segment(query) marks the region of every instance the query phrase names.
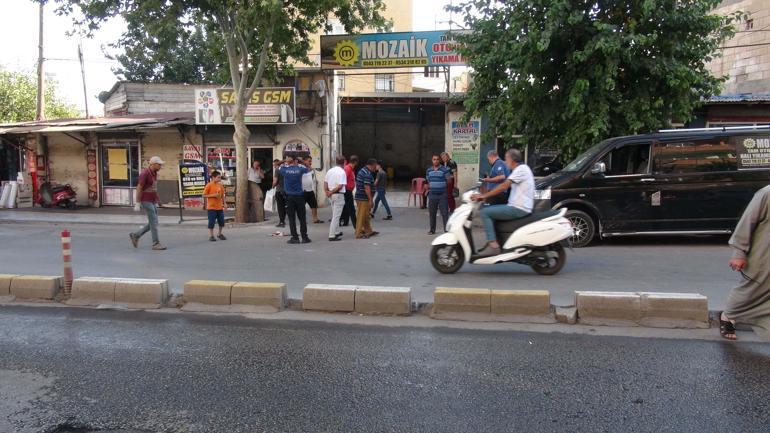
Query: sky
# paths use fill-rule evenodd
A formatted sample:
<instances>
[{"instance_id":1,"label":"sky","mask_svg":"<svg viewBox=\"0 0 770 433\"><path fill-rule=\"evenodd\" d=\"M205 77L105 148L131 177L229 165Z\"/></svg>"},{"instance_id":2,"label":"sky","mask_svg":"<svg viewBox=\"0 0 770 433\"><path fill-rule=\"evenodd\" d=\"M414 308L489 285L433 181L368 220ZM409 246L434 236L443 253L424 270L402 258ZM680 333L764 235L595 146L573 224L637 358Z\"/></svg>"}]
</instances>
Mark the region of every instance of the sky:
<instances>
[{"instance_id":1,"label":"sky","mask_svg":"<svg viewBox=\"0 0 770 433\"><path fill-rule=\"evenodd\" d=\"M67 36L65 33L72 30L71 18L57 16L54 12L54 4L45 7L44 22L44 70L48 76L59 82L58 94L65 101L76 106L84 112L85 100L77 51L78 43L82 40L77 36ZM3 18L3 32L6 36L0 47L0 67L9 70L33 73L36 71L38 47L38 4L28 0L0 0L0 14ZM85 62L86 92L90 116L102 115L104 106L96 98L100 92L109 90L117 80L111 69L117 64L104 56L103 49L118 39L126 26L119 20L112 20L106 24L91 38L82 39ZM413 5L413 23L415 31L442 29L448 28L449 15L442 9L451 0L414 0Z\"/></svg>"}]
</instances>

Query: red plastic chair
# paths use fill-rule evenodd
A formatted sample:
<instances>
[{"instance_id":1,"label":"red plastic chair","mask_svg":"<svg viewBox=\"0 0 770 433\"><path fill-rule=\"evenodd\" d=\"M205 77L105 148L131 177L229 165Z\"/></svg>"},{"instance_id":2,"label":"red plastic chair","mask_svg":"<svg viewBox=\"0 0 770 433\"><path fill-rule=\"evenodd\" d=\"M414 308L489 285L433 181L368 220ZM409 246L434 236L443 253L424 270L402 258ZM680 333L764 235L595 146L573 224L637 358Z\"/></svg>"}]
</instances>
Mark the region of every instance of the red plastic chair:
<instances>
[{"instance_id":1,"label":"red plastic chair","mask_svg":"<svg viewBox=\"0 0 770 433\"><path fill-rule=\"evenodd\" d=\"M425 188L425 178L414 178L411 182L411 187L407 203L408 207L410 202L414 197L414 205L417 206L418 197L421 205L423 201L423 196Z\"/></svg>"}]
</instances>

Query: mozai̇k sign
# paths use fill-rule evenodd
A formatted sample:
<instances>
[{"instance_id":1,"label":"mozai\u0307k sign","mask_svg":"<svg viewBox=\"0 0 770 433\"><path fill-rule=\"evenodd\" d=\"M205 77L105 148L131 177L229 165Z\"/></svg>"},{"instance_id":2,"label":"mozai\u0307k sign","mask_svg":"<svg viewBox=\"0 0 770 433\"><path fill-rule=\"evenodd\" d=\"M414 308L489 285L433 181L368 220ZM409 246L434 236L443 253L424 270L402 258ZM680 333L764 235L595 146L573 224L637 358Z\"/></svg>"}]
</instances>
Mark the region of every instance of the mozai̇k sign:
<instances>
[{"instance_id":1,"label":"mozai\u0307k sign","mask_svg":"<svg viewBox=\"0 0 770 433\"><path fill-rule=\"evenodd\" d=\"M455 35L463 33L463 31L445 31L438 31L389 33L380 33L353 35L321 35L321 63L322 69L346 69L369 68L407 67L446 66L465 66L465 61L457 50L457 44L454 39Z\"/></svg>"}]
</instances>

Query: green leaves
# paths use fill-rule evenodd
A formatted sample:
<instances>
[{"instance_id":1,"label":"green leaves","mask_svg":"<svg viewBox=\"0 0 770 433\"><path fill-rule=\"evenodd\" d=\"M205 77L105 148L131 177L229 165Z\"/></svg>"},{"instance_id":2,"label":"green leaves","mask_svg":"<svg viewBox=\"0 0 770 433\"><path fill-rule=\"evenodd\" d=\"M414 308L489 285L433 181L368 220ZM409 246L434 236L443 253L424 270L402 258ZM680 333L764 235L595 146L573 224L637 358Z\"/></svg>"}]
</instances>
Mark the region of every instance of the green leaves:
<instances>
[{"instance_id":1,"label":"green leaves","mask_svg":"<svg viewBox=\"0 0 770 433\"><path fill-rule=\"evenodd\" d=\"M36 108L37 80L36 75L0 70L0 123L22 122L35 120ZM45 118L50 119L73 118L81 117L78 109L64 102L56 96L57 82L47 80L45 91Z\"/></svg>"},{"instance_id":2,"label":"green leaves","mask_svg":"<svg viewBox=\"0 0 770 433\"><path fill-rule=\"evenodd\" d=\"M718 92L723 79L710 75L705 62L717 55L720 44L734 33L732 23L742 15L737 14L725 17L711 14L720 0L689 0L684 2L669 0L507 0L467 0L452 8L456 12L477 11L466 15L465 24L476 31L463 37L464 53L474 71L474 81L464 101L467 112L487 114L497 130L490 132L503 138L522 133L528 142L538 145L551 143L561 149L565 159L569 159L596 142L607 137L642 132L669 126L672 120L687 121L702 99Z\"/></svg>"}]
</instances>

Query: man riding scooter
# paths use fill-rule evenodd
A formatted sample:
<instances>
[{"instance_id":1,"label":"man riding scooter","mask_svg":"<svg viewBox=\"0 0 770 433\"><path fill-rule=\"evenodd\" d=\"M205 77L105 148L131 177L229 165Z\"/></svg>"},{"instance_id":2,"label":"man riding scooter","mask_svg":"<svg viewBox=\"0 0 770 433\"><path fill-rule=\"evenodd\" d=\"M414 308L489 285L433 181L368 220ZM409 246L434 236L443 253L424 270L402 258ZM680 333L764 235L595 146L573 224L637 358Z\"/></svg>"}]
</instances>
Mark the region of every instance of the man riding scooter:
<instances>
[{"instance_id":1,"label":"man riding scooter","mask_svg":"<svg viewBox=\"0 0 770 433\"><path fill-rule=\"evenodd\" d=\"M475 201L482 201L502 194L510 188L507 204L491 205L481 209L479 213L483 221L488 242L484 248L480 250L480 256L488 257L497 255L501 253L501 248L496 238L495 226L494 221L509 221L525 217L531 214L534 204L534 197L535 183L533 174L530 168L522 162L522 153L516 149L509 149L505 155L505 163L511 173L505 180L492 190L482 194L474 194L471 198Z\"/></svg>"}]
</instances>

